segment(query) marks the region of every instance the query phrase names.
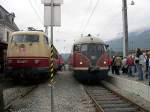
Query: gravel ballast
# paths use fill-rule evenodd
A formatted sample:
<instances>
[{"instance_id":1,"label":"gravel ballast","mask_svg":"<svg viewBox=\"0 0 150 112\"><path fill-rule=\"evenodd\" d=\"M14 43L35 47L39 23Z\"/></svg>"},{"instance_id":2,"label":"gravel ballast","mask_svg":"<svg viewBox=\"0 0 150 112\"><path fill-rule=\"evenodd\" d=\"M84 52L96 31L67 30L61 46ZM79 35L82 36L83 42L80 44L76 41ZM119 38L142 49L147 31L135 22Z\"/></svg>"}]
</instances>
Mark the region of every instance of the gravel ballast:
<instances>
[{"instance_id":1,"label":"gravel ballast","mask_svg":"<svg viewBox=\"0 0 150 112\"><path fill-rule=\"evenodd\" d=\"M72 75L72 73L68 71L62 71L64 72L59 72L55 80L56 82L53 87L53 108L54 108L53 112L95 112L95 110L91 101L85 92L82 85L76 81ZM51 112L51 88L48 83L49 82L44 82L46 83L39 84L37 88L36 88L30 93L26 96L22 98L16 102L14 102L10 109L11 111L12 112ZM15 89L11 89L4 92L7 92L7 94L5 94L5 102L7 102L10 100L9 97L13 93ZM20 94L20 90L17 90L19 93L17 93L15 90L15 94Z\"/></svg>"}]
</instances>

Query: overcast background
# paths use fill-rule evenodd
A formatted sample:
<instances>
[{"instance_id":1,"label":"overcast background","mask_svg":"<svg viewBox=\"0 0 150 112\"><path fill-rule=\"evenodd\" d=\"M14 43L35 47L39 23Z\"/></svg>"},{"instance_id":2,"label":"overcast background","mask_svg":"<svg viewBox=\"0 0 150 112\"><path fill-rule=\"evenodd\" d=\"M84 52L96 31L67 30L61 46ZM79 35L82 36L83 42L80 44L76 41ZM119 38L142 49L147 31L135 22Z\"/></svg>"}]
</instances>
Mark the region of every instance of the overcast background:
<instances>
[{"instance_id":1,"label":"overcast background","mask_svg":"<svg viewBox=\"0 0 150 112\"><path fill-rule=\"evenodd\" d=\"M106 40L110 40L119 37L117 36L122 36L122 0L99 0L99 2L90 20L88 25L86 25L87 20L89 17L97 1L98 0L64 0L64 4L62 4L62 23L61 27L58 27L54 28L54 43L58 50L62 53L70 52L71 50L71 46L76 39L80 38L81 34L86 35L89 33L96 36L106 41ZM14 12L16 16L15 21L18 26L19 26L20 30L23 30L30 26L34 27L38 29L44 29L43 25L44 21L43 13L43 4L41 4L41 0L0 0L0 4L9 12ZM129 28L129 32L136 31L142 31L149 28L150 26L150 0L134 0L135 4L136 5L130 5L131 1L132 0L127 0L128 2L128 16Z\"/></svg>"}]
</instances>

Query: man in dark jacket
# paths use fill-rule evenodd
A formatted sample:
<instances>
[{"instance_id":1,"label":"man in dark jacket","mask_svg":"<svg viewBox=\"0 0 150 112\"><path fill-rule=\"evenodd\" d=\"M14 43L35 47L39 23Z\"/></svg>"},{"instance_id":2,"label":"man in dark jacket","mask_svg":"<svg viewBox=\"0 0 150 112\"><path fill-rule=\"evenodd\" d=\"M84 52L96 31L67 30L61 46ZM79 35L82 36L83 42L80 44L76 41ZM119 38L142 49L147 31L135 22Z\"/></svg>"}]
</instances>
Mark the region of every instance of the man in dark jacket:
<instances>
[{"instance_id":1,"label":"man in dark jacket","mask_svg":"<svg viewBox=\"0 0 150 112\"><path fill-rule=\"evenodd\" d=\"M139 78L139 80L143 80L143 76L144 76L143 66L144 66L146 60L145 60L143 53L139 48L137 48L137 52L136 52L136 58L135 58L136 60L135 60L137 71L138 72L138 78ZM137 58L137 59L136 59Z\"/></svg>"},{"instance_id":2,"label":"man in dark jacket","mask_svg":"<svg viewBox=\"0 0 150 112\"><path fill-rule=\"evenodd\" d=\"M112 65L112 74L114 74L116 66L115 68L115 60L116 56L113 56L112 63L111 67Z\"/></svg>"},{"instance_id":3,"label":"man in dark jacket","mask_svg":"<svg viewBox=\"0 0 150 112\"><path fill-rule=\"evenodd\" d=\"M150 84L150 51L149 51L147 56L146 65L148 69L148 73L149 81L149 86Z\"/></svg>"}]
</instances>

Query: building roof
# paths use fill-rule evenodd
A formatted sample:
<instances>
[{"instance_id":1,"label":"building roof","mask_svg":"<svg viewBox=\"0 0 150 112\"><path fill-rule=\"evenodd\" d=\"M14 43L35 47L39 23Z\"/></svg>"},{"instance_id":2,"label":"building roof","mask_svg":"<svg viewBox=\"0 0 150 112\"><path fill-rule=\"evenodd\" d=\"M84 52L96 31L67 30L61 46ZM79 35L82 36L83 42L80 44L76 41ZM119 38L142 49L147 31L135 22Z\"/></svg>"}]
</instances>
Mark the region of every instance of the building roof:
<instances>
[{"instance_id":1,"label":"building roof","mask_svg":"<svg viewBox=\"0 0 150 112\"><path fill-rule=\"evenodd\" d=\"M15 23L11 24L5 20L1 20L0 18L0 23L1 25L5 25L9 27L11 29L15 31L19 31L19 28L18 27Z\"/></svg>"},{"instance_id":2,"label":"building roof","mask_svg":"<svg viewBox=\"0 0 150 112\"><path fill-rule=\"evenodd\" d=\"M6 12L4 13L9 13L9 12L0 5L0 8L4 11Z\"/></svg>"},{"instance_id":3,"label":"building roof","mask_svg":"<svg viewBox=\"0 0 150 112\"><path fill-rule=\"evenodd\" d=\"M15 14L14 13L10 13L0 5L0 24L8 26L9 28L15 31L18 31L19 29L15 23L14 20ZM13 19L13 20L12 21L12 19Z\"/></svg>"}]
</instances>

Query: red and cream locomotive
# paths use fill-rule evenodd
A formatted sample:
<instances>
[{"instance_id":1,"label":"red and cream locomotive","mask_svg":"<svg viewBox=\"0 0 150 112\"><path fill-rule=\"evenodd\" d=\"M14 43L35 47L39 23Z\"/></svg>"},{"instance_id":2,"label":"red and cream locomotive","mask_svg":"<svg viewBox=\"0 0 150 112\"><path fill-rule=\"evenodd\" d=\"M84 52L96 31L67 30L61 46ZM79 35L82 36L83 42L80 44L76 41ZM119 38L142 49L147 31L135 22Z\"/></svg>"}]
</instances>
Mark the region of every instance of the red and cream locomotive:
<instances>
[{"instance_id":1,"label":"red and cream locomotive","mask_svg":"<svg viewBox=\"0 0 150 112\"><path fill-rule=\"evenodd\" d=\"M108 57L109 59L107 52L107 47L108 47L100 38L94 37L89 34L88 36L80 38L79 40L74 43L72 53L70 57L70 62L69 62L74 72L74 76L79 80L85 81L90 80L94 80L94 81L98 80L98 81L102 80L106 78L108 73Z\"/></svg>"}]
</instances>

